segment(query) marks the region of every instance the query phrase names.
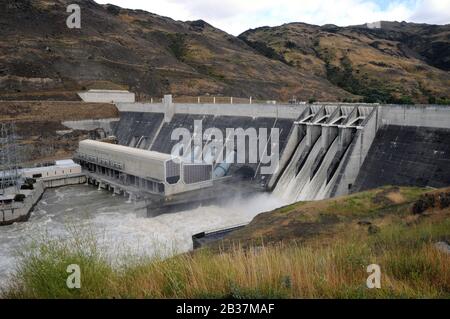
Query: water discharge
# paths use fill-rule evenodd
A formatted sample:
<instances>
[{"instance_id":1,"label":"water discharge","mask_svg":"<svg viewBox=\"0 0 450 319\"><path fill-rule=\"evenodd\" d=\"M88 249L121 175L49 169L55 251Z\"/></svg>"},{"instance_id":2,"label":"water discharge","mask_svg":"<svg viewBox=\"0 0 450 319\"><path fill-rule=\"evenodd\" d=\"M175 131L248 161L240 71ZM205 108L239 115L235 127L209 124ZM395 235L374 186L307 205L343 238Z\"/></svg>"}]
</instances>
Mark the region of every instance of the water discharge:
<instances>
[{"instance_id":1,"label":"water discharge","mask_svg":"<svg viewBox=\"0 0 450 319\"><path fill-rule=\"evenodd\" d=\"M136 205L127 203L125 198L118 196L114 196L109 192L97 190L85 185L47 190L34 210L28 222L0 227L0 286L5 284L9 275L13 272L17 261L17 251L29 242L44 235L53 238L64 238L69 236L69 228L87 228L94 233L99 243L113 257L119 251L144 256L151 256L156 253L167 252L184 252L192 249L192 235L206 230L222 228L251 221L257 214L283 206L284 202L268 194L258 194L253 197L244 199L238 198L231 199L227 205L201 207L191 210L157 216L152 218L147 218L142 210L137 209Z\"/></svg>"}]
</instances>

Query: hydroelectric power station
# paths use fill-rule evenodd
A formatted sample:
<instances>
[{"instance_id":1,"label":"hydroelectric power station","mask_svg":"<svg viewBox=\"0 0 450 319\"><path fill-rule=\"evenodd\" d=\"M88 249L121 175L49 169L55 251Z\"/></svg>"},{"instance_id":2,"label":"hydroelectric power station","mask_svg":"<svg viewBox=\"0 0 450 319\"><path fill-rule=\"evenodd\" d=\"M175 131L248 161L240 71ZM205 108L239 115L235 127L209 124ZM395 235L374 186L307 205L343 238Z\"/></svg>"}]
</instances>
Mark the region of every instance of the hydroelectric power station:
<instances>
[{"instance_id":1,"label":"hydroelectric power station","mask_svg":"<svg viewBox=\"0 0 450 319\"><path fill-rule=\"evenodd\" d=\"M114 143L87 140L80 143L75 159L82 167L89 183L127 197L131 200L144 202L150 215L206 203L215 203L228 200L233 197L259 192L273 192L288 202L329 198L384 185L399 185L440 187L450 185L450 107L433 105L394 105L327 103L303 104L203 104L173 103L171 95L166 95L161 103L115 103L120 113L120 119L110 123ZM250 146L253 137L249 129L259 132L263 129L270 131L276 129L278 133L276 140L270 136L255 136L259 146L258 155L277 152L276 166L269 173L266 169L268 164L259 156L257 161L238 161L235 149L225 154L223 161L215 161L208 152L200 151L193 147L190 153L177 157L172 153L178 142L171 135L177 129L184 129L192 133L193 139L200 133L201 150L207 149L209 129L218 130L224 141L229 139L228 128L240 128L247 135L243 141L246 160L256 152ZM203 132L195 132L195 125L200 121Z\"/></svg>"}]
</instances>

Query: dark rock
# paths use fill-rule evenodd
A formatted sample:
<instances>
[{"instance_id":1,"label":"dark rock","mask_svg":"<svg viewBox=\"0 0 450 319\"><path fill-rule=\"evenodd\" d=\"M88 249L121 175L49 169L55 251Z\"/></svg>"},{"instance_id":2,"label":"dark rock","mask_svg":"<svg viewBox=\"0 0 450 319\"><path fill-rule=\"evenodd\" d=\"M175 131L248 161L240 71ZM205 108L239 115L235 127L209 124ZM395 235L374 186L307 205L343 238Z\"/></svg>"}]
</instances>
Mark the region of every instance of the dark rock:
<instances>
[{"instance_id":1,"label":"dark rock","mask_svg":"<svg viewBox=\"0 0 450 319\"><path fill-rule=\"evenodd\" d=\"M368 228L368 233L371 235L378 233L380 230L380 228L379 227L374 225L370 225Z\"/></svg>"},{"instance_id":2,"label":"dark rock","mask_svg":"<svg viewBox=\"0 0 450 319\"><path fill-rule=\"evenodd\" d=\"M450 206L450 193L448 192L446 193L441 193L438 195L439 205L442 209L446 208Z\"/></svg>"}]
</instances>

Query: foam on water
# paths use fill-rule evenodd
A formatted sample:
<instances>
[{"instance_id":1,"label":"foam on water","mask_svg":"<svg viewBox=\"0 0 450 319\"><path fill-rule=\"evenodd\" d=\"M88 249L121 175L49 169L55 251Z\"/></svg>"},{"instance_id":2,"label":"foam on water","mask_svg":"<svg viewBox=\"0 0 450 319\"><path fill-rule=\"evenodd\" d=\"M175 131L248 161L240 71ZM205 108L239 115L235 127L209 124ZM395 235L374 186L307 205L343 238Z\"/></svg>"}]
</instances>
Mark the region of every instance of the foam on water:
<instances>
[{"instance_id":1,"label":"foam on water","mask_svg":"<svg viewBox=\"0 0 450 319\"><path fill-rule=\"evenodd\" d=\"M59 238L65 238L69 236L68 228L87 228L94 233L101 247L104 247L114 260L118 252L142 256L153 256L154 254L184 252L192 249L192 235L203 231L231 226L251 221L259 213L283 206L284 202L266 194L259 194L252 198L235 198L225 205L201 207L195 209L148 218L133 204L127 204L127 199L121 196L114 196L110 193L97 190L85 185L48 190L44 193L43 199L37 205L28 222L15 224L8 226L0 227L0 285L4 285L9 274L13 273L17 260L17 250L21 249L26 243L43 235Z\"/></svg>"}]
</instances>

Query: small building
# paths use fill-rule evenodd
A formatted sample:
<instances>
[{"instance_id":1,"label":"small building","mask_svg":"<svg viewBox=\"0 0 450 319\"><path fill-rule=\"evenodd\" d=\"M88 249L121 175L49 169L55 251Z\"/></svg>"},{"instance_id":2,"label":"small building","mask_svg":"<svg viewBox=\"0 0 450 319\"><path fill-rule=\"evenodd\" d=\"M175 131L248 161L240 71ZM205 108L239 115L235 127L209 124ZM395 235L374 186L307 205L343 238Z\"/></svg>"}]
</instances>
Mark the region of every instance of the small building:
<instances>
[{"instance_id":1,"label":"small building","mask_svg":"<svg viewBox=\"0 0 450 319\"><path fill-rule=\"evenodd\" d=\"M92 89L86 92L82 92L78 93L79 97L85 102L96 103L135 103L135 94L126 90L96 90Z\"/></svg>"},{"instance_id":2,"label":"small building","mask_svg":"<svg viewBox=\"0 0 450 319\"><path fill-rule=\"evenodd\" d=\"M65 176L76 175L81 174L81 166L77 164L71 159L65 160L57 160L54 165L38 167L30 168L25 168L21 170L21 174L23 177L30 178L39 179L64 177Z\"/></svg>"}]
</instances>

